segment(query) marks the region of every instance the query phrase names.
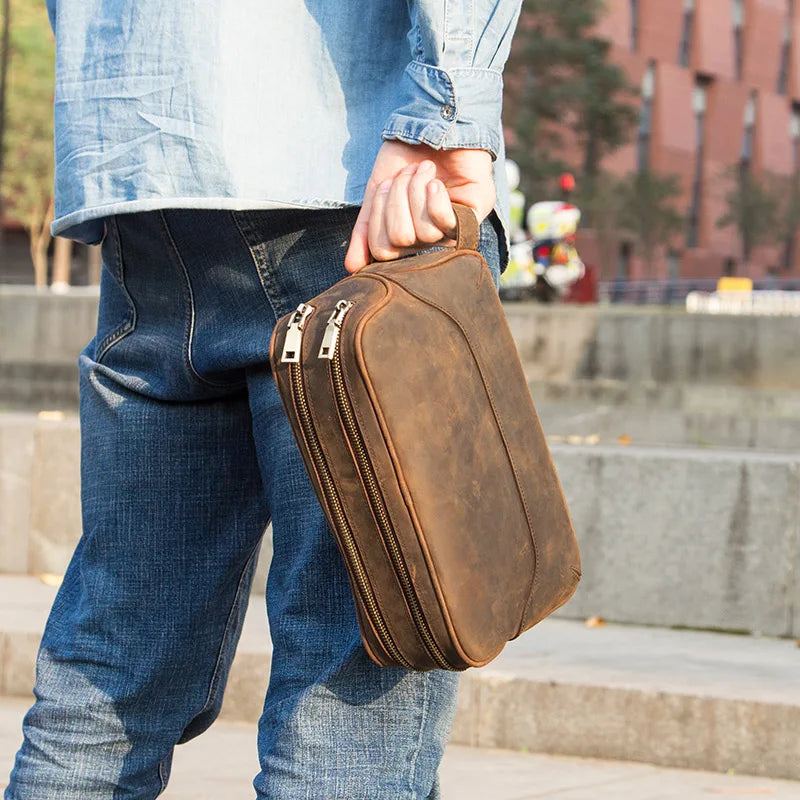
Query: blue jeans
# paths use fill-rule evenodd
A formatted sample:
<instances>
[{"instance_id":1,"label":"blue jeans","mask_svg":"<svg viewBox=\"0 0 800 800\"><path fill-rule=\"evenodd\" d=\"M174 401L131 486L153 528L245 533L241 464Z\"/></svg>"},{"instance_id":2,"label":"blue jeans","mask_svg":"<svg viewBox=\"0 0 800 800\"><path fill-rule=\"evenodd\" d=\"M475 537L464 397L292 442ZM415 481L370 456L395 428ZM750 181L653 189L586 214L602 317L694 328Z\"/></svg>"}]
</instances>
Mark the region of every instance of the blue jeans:
<instances>
[{"instance_id":1,"label":"blue jeans","mask_svg":"<svg viewBox=\"0 0 800 800\"><path fill-rule=\"evenodd\" d=\"M345 276L341 262L357 209L323 211L155 211L108 219L97 335L80 356L81 389L83 534L55 601L38 655L35 703L24 719L24 735L5 800L103 800L156 798L167 783L174 746L203 733L217 716L248 601L256 555L266 525L273 522L274 554L267 585L267 606L273 644L272 670L257 739L261 770L253 784L260 800L391 800L439 797L437 770L454 711L457 677L445 672L416 673L374 666L363 652L346 572L297 451L268 367L268 343L277 318ZM499 266L498 239L491 223L483 223L481 248L497 278Z\"/></svg>"}]
</instances>

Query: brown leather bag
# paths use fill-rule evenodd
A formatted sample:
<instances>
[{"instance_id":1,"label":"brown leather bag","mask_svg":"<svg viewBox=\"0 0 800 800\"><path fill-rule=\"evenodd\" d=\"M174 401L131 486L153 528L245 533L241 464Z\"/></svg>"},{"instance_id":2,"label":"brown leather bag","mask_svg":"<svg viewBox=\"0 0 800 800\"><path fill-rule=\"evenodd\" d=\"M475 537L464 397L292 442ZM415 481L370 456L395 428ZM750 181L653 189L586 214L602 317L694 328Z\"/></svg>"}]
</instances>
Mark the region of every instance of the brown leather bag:
<instances>
[{"instance_id":1,"label":"brown leather bag","mask_svg":"<svg viewBox=\"0 0 800 800\"><path fill-rule=\"evenodd\" d=\"M485 665L511 640L565 603L573 595L580 576L580 557L566 504L490 271L478 252L478 223L470 209L458 207L457 248L372 265L332 286L277 322L270 349L273 373L312 482L343 555L351 581L365 649L375 663L424 670L434 668L457 670Z\"/></svg>"}]
</instances>

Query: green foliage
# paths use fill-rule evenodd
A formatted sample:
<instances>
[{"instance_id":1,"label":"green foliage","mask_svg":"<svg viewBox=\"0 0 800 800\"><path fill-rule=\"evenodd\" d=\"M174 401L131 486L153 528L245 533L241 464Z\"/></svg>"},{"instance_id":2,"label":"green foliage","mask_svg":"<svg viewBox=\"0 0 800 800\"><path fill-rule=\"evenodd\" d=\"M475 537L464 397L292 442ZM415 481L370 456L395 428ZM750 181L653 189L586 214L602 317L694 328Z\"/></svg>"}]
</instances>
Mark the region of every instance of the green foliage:
<instances>
[{"instance_id":1,"label":"green foliage","mask_svg":"<svg viewBox=\"0 0 800 800\"><path fill-rule=\"evenodd\" d=\"M615 268L620 235L621 200L620 179L605 172L600 172L590 179L580 181L574 201L582 213L582 226L593 230L597 243L601 269L603 274L612 274Z\"/></svg>"},{"instance_id":2,"label":"green foliage","mask_svg":"<svg viewBox=\"0 0 800 800\"><path fill-rule=\"evenodd\" d=\"M779 228L779 235L785 243L785 268L791 268L798 234L800 230L800 172L794 175L782 181L783 185L780 187L783 200L780 211Z\"/></svg>"},{"instance_id":3,"label":"green foliage","mask_svg":"<svg viewBox=\"0 0 800 800\"><path fill-rule=\"evenodd\" d=\"M5 165L0 188L6 201L6 213L20 222L34 235L39 235L51 201L53 177L53 129L52 112L54 57L54 46L45 5L41 0L11 0L11 45L6 114L5 143Z\"/></svg>"},{"instance_id":4,"label":"green foliage","mask_svg":"<svg viewBox=\"0 0 800 800\"><path fill-rule=\"evenodd\" d=\"M652 275L655 255L658 248L669 243L673 236L682 230L685 220L676 207L682 189L677 175L663 175L646 170L619 178L603 172L583 181L575 201L582 210L586 224L593 229L596 236L604 273L614 269L619 241L627 235L636 241L648 271Z\"/></svg>"},{"instance_id":5,"label":"green foliage","mask_svg":"<svg viewBox=\"0 0 800 800\"><path fill-rule=\"evenodd\" d=\"M515 142L509 153L520 165L527 194L532 198L545 194L553 177L568 167L562 155L564 125L571 127L584 155L582 165L570 165L581 168L586 176L596 176L603 157L626 141L637 116L635 108L629 102L634 93L621 69L609 61L609 44L595 35L593 29L603 8L602 0L525 0L515 45L507 70L509 104L514 113Z\"/></svg>"},{"instance_id":6,"label":"green foliage","mask_svg":"<svg viewBox=\"0 0 800 800\"><path fill-rule=\"evenodd\" d=\"M633 235L639 244L648 274L652 275L654 257L658 247L667 244L674 235L680 232L685 222L683 215L676 210L676 203L682 193L679 178L675 175L661 175L647 169L627 176L619 182L619 223L621 228Z\"/></svg>"},{"instance_id":7,"label":"green foliage","mask_svg":"<svg viewBox=\"0 0 800 800\"><path fill-rule=\"evenodd\" d=\"M727 207L726 213L716 221L719 228L735 226L739 234L742 247L742 254L745 262L749 261L754 248L775 238L778 231L781 204L778 190L767 180L754 175L750 169L739 166L727 170L727 176L732 185L725 198Z\"/></svg>"}]
</instances>

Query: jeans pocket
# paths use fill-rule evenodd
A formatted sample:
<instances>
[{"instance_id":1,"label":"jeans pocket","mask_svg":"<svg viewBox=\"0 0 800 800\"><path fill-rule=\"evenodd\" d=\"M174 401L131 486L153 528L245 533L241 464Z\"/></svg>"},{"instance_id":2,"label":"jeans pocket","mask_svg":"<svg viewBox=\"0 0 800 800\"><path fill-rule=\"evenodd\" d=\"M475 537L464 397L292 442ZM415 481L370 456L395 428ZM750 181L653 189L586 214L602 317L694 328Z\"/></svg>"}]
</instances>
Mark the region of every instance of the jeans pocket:
<instances>
[{"instance_id":1,"label":"jeans pocket","mask_svg":"<svg viewBox=\"0 0 800 800\"><path fill-rule=\"evenodd\" d=\"M493 210L490 215L481 223L479 234L479 251L488 265L495 287L499 287L500 276L504 267L505 249L504 236L502 224Z\"/></svg>"},{"instance_id":2,"label":"jeans pocket","mask_svg":"<svg viewBox=\"0 0 800 800\"><path fill-rule=\"evenodd\" d=\"M109 351L136 327L136 308L125 282L124 262L116 217L110 217L105 220L106 230L102 244L102 265L100 283L100 297L94 359L98 364Z\"/></svg>"}]
</instances>

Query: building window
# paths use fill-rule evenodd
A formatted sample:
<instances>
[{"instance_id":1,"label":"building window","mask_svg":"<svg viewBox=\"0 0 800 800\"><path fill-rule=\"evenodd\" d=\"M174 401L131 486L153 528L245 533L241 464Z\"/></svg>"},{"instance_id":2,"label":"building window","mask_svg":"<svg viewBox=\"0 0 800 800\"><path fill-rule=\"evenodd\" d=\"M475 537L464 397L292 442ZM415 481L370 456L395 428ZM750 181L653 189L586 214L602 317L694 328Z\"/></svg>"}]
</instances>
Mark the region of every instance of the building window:
<instances>
[{"instance_id":1,"label":"building window","mask_svg":"<svg viewBox=\"0 0 800 800\"><path fill-rule=\"evenodd\" d=\"M697 76L693 93L693 110L695 118L695 164L692 188L691 203L688 216L687 247L698 247L700 237L700 222L703 204L705 145L705 128L709 79L702 76Z\"/></svg>"},{"instance_id":2,"label":"building window","mask_svg":"<svg viewBox=\"0 0 800 800\"><path fill-rule=\"evenodd\" d=\"M649 166L650 146L652 131L653 103L655 91L656 72L655 63L651 61L643 77L641 89L642 103L640 114L639 127L637 141L637 167L640 172L646 171Z\"/></svg>"},{"instance_id":3,"label":"building window","mask_svg":"<svg viewBox=\"0 0 800 800\"><path fill-rule=\"evenodd\" d=\"M784 22L783 40L782 44L780 66L777 88L778 94L785 95L788 93L788 87L792 53L792 38L794 15L794 0L787 0L787 7Z\"/></svg>"},{"instance_id":4,"label":"building window","mask_svg":"<svg viewBox=\"0 0 800 800\"><path fill-rule=\"evenodd\" d=\"M618 253L617 276L617 280L629 280L631 276L631 264L633 252L633 245L628 241L624 241L620 243Z\"/></svg>"},{"instance_id":5,"label":"building window","mask_svg":"<svg viewBox=\"0 0 800 800\"><path fill-rule=\"evenodd\" d=\"M744 0L732 0L733 8L733 13L734 61L736 79L741 80L743 75L744 45L744 31L745 15Z\"/></svg>"},{"instance_id":6,"label":"building window","mask_svg":"<svg viewBox=\"0 0 800 800\"><path fill-rule=\"evenodd\" d=\"M683 21L682 32L679 53L679 63L681 66L688 67L691 60L691 53L694 25L695 0L684 0Z\"/></svg>"},{"instance_id":7,"label":"building window","mask_svg":"<svg viewBox=\"0 0 800 800\"><path fill-rule=\"evenodd\" d=\"M680 255L675 249L669 249L666 258L667 276L669 280L676 280L680 278Z\"/></svg>"},{"instance_id":8,"label":"building window","mask_svg":"<svg viewBox=\"0 0 800 800\"><path fill-rule=\"evenodd\" d=\"M748 172L752 164L756 119L756 112L757 94L754 90L750 95L745 108L744 121L744 128L741 153L740 158L740 168L742 172Z\"/></svg>"},{"instance_id":9,"label":"building window","mask_svg":"<svg viewBox=\"0 0 800 800\"><path fill-rule=\"evenodd\" d=\"M630 46L632 51L636 52L639 48L640 7L639 0L630 0Z\"/></svg>"},{"instance_id":10,"label":"building window","mask_svg":"<svg viewBox=\"0 0 800 800\"><path fill-rule=\"evenodd\" d=\"M793 184L791 188L792 196L791 201L793 205L800 200L800 103L793 103L790 127L790 134L793 146L793 174L792 178ZM787 270L791 270L795 260L798 235L796 231L790 230L787 234L784 247L784 265Z\"/></svg>"}]
</instances>

